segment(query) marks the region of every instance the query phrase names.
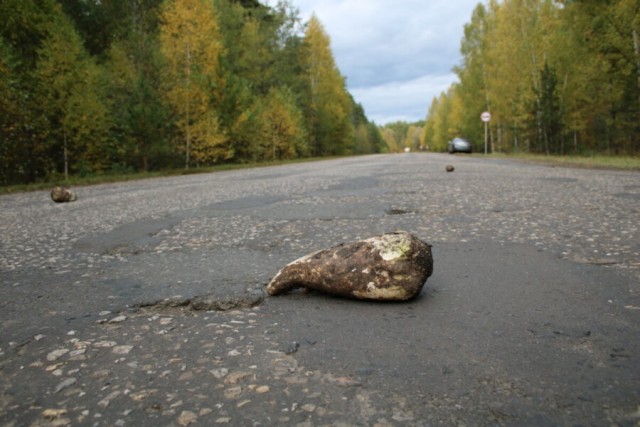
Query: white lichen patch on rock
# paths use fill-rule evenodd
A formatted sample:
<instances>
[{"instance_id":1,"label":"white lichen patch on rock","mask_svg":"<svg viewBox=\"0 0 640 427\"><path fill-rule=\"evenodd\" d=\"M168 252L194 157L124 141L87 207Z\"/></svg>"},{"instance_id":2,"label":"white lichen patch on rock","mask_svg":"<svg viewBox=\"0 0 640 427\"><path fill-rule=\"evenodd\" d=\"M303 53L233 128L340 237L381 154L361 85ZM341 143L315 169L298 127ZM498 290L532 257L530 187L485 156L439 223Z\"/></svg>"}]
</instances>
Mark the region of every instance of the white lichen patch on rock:
<instances>
[{"instance_id":1,"label":"white lichen patch on rock","mask_svg":"<svg viewBox=\"0 0 640 427\"><path fill-rule=\"evenodd\" d=\"M401 286L393 286L382 288L376 287L372 282L367 285L366 290L355 290L354 295L359 298L365 299L386 300L402 300L407 299L408 295L406 290Z\"/></svg>"},{"instance_id":2,"label":"white lichen patch on rock","mask_svg":"<svg viewBox=\"0 0 640 427\"><path fill-rule=\"evenodd\" d=\"M384 261L392 261L405 258L407 253L411 250L411 245L410 234L403 232L399 232L397 233L391 233L382 235L382 236L366 239L365 242L371 243L375 249L379 251L379 254Z\"/></svg>"}]
</instances>

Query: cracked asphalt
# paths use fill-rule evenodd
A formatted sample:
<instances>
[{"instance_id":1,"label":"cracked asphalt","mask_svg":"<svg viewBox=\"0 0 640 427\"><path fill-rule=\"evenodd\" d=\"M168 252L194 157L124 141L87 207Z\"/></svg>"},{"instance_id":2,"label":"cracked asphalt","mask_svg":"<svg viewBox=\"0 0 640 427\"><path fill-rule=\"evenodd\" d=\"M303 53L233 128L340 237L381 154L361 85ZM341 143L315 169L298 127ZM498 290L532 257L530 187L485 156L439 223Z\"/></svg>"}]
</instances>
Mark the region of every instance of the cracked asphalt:
<instances>
[{"instance_id":1,"label":"cracked asphalt","mask_svg":"<svg viewBox=\"0 0 640 427\"><path fill-rule=\"evenodd\" d=\"M474 157L416 153L369 156L75 188L77 202L54 205L46 191L0 196L0 424L4 426L88 426L287 425L312 426L339 425L640 426L640 172L564 168ZM434 273L417 299L404 303L371 303L301 292L261 299L265 284L284 264L315 250L400 229L409 231L433 245ZM447 163L456 166L453 173L444 171Z\"/></svg>"}]
</instances>

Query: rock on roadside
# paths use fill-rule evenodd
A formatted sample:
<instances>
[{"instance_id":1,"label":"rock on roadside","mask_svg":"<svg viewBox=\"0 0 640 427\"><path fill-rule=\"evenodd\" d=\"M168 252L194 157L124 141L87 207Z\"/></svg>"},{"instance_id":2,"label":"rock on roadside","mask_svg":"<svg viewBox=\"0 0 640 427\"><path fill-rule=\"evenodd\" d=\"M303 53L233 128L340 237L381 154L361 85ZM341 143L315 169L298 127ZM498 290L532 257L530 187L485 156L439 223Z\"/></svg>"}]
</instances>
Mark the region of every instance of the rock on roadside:
<instances>
[{"instance_id":1,"label":"rock on roadside","mask_svg":"<svg viewBox=\"0 0 640 427\"><path fill-rule=\"evenodd\" d=\"M67 188L58 186L53 188L51 192L51 198L54 202L59 203L72 202L77 200L77 196L74 192Z\"/></svg>"},{"instance_id":2,"label":"rock on roadside","mask_svg":"<svg viewBox=\"0 0 640 427\"><path fill-rule=\"evenodd\" d=\"M430 245L404 230L346 244L342 244L307 255L289 264L279 271L267 286L267 292L271 295L278 295L300 287L357 299L385 301L401 301L408 300L418 295L427 279L433 273L433 260Z\"/></svg>"}]
</instances>

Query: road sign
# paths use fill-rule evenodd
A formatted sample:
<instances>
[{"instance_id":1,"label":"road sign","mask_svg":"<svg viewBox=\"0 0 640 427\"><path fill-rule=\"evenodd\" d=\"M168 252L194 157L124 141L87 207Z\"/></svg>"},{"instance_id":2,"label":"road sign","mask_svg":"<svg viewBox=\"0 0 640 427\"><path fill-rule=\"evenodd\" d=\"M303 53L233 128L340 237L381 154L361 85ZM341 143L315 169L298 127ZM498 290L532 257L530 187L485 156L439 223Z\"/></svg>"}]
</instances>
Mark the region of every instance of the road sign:
<instances>
[{"instance_id":1,"label":"road sign","mask_svg":"<svg viewBox=\"0 0 640 427\"><path fill-rule=\"evenodd\" d=\"M486 111L481 114L481 119L484 123L485 131L484 151L485 155L486 155L488 151L488 123L491 119L491 113Z\"/></svg>"}]
</instances>

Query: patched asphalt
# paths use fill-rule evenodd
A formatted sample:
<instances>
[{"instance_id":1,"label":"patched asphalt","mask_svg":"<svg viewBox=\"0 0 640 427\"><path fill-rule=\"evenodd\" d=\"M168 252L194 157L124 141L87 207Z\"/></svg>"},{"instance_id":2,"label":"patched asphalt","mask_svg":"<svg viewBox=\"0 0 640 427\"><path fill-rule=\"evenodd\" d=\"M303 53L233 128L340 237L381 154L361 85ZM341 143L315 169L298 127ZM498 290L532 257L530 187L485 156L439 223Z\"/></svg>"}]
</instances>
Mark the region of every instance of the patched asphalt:
<instances>
[{"instance_id":1,"label":"patched asphalt","mask_svg":"<svg viewBox=\"0 0 640 427\"><path fill-rule=\"evenodd\" d=\"M47 191L0 196L0 424L5 425L298 425L608 425L637 426L640 420L640 173L553 167L474 157L415 153L371 156L76 188L77 202L54 205ZM284 264L315 250L399 229L410 231L433 245L434 273L417 299L404 303L371 303L301 292L262 299L265 284Z\"/></svg>"}]
</instances>

